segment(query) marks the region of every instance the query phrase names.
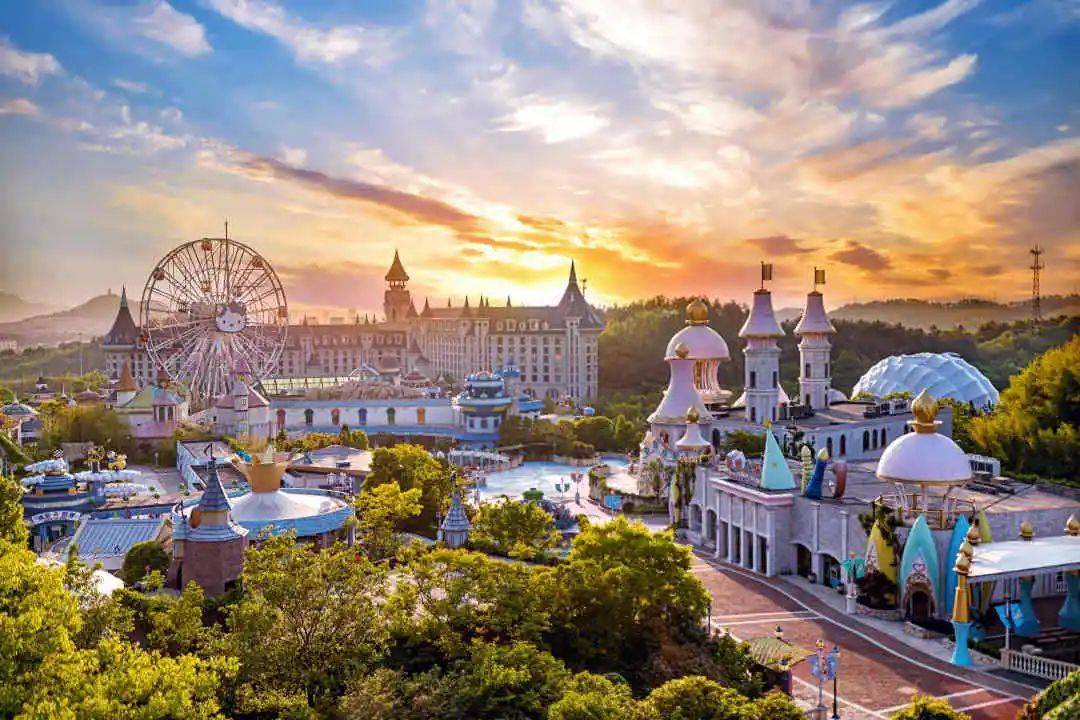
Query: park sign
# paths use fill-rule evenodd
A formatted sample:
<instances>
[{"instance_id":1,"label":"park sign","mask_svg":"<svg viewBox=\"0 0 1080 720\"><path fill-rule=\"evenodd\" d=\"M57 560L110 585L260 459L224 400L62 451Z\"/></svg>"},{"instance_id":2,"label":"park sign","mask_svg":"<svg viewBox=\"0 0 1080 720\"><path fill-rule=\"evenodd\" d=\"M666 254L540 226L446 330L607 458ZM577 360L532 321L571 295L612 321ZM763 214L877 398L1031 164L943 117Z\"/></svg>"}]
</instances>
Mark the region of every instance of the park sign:
<instances>
[{"instance_id":1,"label":"park sign","mask_svg":"<svg viewBox=\"0 0 1080 720\"><path fill-rule=\"evenodd\" d=\"M76 511L62 510L56 510L35 514L29 518L28 523L32 527L47 523L58 522L79 522L84 514Z\"/></svg>"},{"instance_id":2,"label":"park sign","mask_svg":"<svg viewBox=\"0 0 1080 720\"><path fill-rule=\"evenodd\" d=\"M614 512L620 511L623 503L623 500L622 496L615 493L612 493L604 497L603 505Z\"/></svg>"}]
</instances>

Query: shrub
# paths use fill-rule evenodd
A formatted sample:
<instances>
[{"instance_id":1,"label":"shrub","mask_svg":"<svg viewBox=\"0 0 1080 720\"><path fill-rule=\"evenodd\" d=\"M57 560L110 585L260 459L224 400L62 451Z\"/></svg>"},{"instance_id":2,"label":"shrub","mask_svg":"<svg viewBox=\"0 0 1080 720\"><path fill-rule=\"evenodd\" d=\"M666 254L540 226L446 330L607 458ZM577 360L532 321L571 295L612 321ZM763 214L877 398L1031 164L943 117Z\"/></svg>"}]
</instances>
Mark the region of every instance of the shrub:
<instances>
[{"instance_id":1,"label":"shrub","mask_svg":"<svg viewBox=\"0 0 1080 720\"><path fill-rule=\"evenodd\" d=\"M970 716L956 710L945 700L933 697L916 694L909 705L890 716L890 720L970 720Z\"/></svg>"}]
</instances>

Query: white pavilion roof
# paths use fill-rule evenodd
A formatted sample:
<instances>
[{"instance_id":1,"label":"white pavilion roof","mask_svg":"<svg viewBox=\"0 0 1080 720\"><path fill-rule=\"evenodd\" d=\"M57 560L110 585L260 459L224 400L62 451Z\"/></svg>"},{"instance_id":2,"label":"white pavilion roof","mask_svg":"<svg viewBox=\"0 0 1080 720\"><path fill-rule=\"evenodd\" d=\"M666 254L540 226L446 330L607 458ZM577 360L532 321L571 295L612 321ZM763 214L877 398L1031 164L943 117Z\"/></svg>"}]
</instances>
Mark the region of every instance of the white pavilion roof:
<instances>
[{"instance_id":1,"label":"white pavilion roof","mask_svg":"<svg viewBox=\"0 0 1080 720\"><path fill-rule=\"evenodd\" d=\"M1021 540L989 543L975 547L968 581L979 582L1036 574L1080 569L1080 536L1061 535L1034 539L1029 541Z\"/></svg>"}]
</instances>

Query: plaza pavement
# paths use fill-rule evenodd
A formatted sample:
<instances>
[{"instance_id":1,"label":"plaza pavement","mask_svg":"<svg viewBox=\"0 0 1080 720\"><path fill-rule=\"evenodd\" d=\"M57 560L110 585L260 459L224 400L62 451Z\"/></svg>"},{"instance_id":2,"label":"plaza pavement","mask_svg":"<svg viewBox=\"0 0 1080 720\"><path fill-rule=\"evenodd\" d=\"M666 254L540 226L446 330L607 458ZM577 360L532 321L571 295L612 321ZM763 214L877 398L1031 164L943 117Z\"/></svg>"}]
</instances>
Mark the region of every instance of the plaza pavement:
<instances>
[{"instance_id":1,"label":"plaza pavement","mask_svg":"<svg viewBox=\"0 0 1080 720\"><path fill-rule=\"evenodd\" d=\"M884 720L906 704L915 692L942 697L975 720L1013 720L1034 689L977 671L960 668L908 646L887 634L858 622L793 584L758 576L696 552L692 569L712 596L711 624L717 631L726 628L740 640L773 634L779 624L786 640L809 650L820 637L830 650L836 642L840 648L840 670L838 677L840 717L846 720ZM802 661L793 669L793 695L806 707L817 705L817 681L810 676L808 663ZM828 682L823 696L831 718L832 688Z\"/></svg>"}]
</instances>

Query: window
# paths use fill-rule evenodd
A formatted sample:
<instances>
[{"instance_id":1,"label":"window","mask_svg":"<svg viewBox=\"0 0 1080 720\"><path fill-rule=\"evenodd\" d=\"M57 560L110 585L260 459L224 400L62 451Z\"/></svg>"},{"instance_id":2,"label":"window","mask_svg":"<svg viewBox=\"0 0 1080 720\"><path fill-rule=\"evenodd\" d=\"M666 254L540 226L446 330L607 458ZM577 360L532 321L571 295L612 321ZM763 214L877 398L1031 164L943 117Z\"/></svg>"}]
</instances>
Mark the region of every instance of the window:
<instances>
[{"instance_id":1,"label":"window","mask_svg":"<svg viewBox=\"0 0 1080 720\"><path fill-rule=\"evenodd\" d=\"M886 446L887 442L886 441L886 429L882 427L881 432L881 445L882 447Z\"/></svg>"},{"instance_id":2,"label":"window","mask_svg":"<svg viewBox=\"0 0 1080 720\"><path fill-rule=\"evenodd\" d=\"M388 425L394 425L396 418L396 411L393 407L389 407L386 412L387 422Z\"/></svg>"},{"instance_id":3,"label":"window","mask_svg":"<svg viewBox=\"0 0 1080 720\"><path fill-rule=\"evenodd\" d=\"M483 416L480 420L480 425L481 429L487 429L488 425L488 418L484 417Z\"/></svg>"},{"instance_id":4,"label":"window","mask_svg":"<svg viewBox=\"0 0 1080 720\"><path fill-rule=\"evenodd\" d=\"M305 421L305 425L309 427L313 425L313 414L314 414L312 409L305 409L304 414Z\"/></svg>"},{"instance_id":5,"label":"window","mask_svg":"<svg viewBox=\"0 0 1080 720\"><path fill-rule=\"evenodd\" d=\"M340 410L336 408L331 411L331 421L332 425L336 426L340 425Z\"/></svg>"},{"instance_id":6,"label":"window","mask_svg":"<svg viewBox=\"0 0 1080 720\"><path fill-rule=\"evenodd\" d=\"M872 431L871 439L872 437L872 448L876 449L878 446L878 432L876 429Z\"/></svg>"},{"instance_id":7,"label":"window","mask_svg":"<svg viewBox=\"0 0 1080 720\"><path fill-rule=\"evenodd\" d=\"M778 372L773 370L772 375L772 385L773 389L778 387Z\"/></svg>"},{"instance_id":8,"label":"window","mask_svg":"<svg viewBox=\"0 0 1080 720\"><path fill-rule=\"evenodd\" d=\"M846 436L842 435L840 438L839 448L840 450L840 456L846 456Z\"/></svg>"},{"instance_id":9,"label":"window","mask_svg":"<svg viewBox=\"0 0 1080 720\"><path fill-rule=\"evenodd\" d=\"M754 388L756 387L756 371L750 371L749 378L749 387Z\"/></svg>"},{"instance_id":10,"label":"window","mask_svg":"<svg viewBox=\"0 0 1080 720\"><path fill-rule=\"evenodd\" d=\"M416 414L417 424L423 425L426 421L426 408L421 407L417 409Z\"/></svg>"},{"instance_id":11,"label":"window","mask_svg":"<svg viewBox=\"0 0 1080 720\"><path fill-rule=\"evenodd\" d=\"M833 455L833 440L830 436L826 441L826 451L831 458Z\"/></svg>"},{"instance_id":12,"label":"window","mask_svg":"<svg viewBox=\"0 0 1080 720\"><path fill-rule=\"evenodd\" d=\"M811 376L811 364L809 363L805 363L804 368L804 377L806 378L810 378Z\"/></svg>"},{"instance_id":13,"label":"window","mask_svg":"<svg viewBox=\"0 0 1080 720\"><path fill-rule=\"evenodd\" d=\"M750 418L751 422L755 422L757 421L756 412L756 408L751 406L750 411Z\"/></svg>"},{"instance_id":14,"label":"window","mask_svg":"<svg viewBox=\"0 0 1080 720\"><path fill-rule=\"evenodd\" d=\"M863 451L867 451L870 446L870 435L868 430L864 430L863 435L862 447Z\"/></svg>"},{"instance_id":15,"label":"window","mask_svg":"<svg viewBox=\"0 0 1080 720\"><path fill-rule=\"evenodd\" d=\"M284 428L286 419L286 412L283 408L279 408L276 413L277 421L277 425L279 430Z\"/></svg>"}]
</instances>

